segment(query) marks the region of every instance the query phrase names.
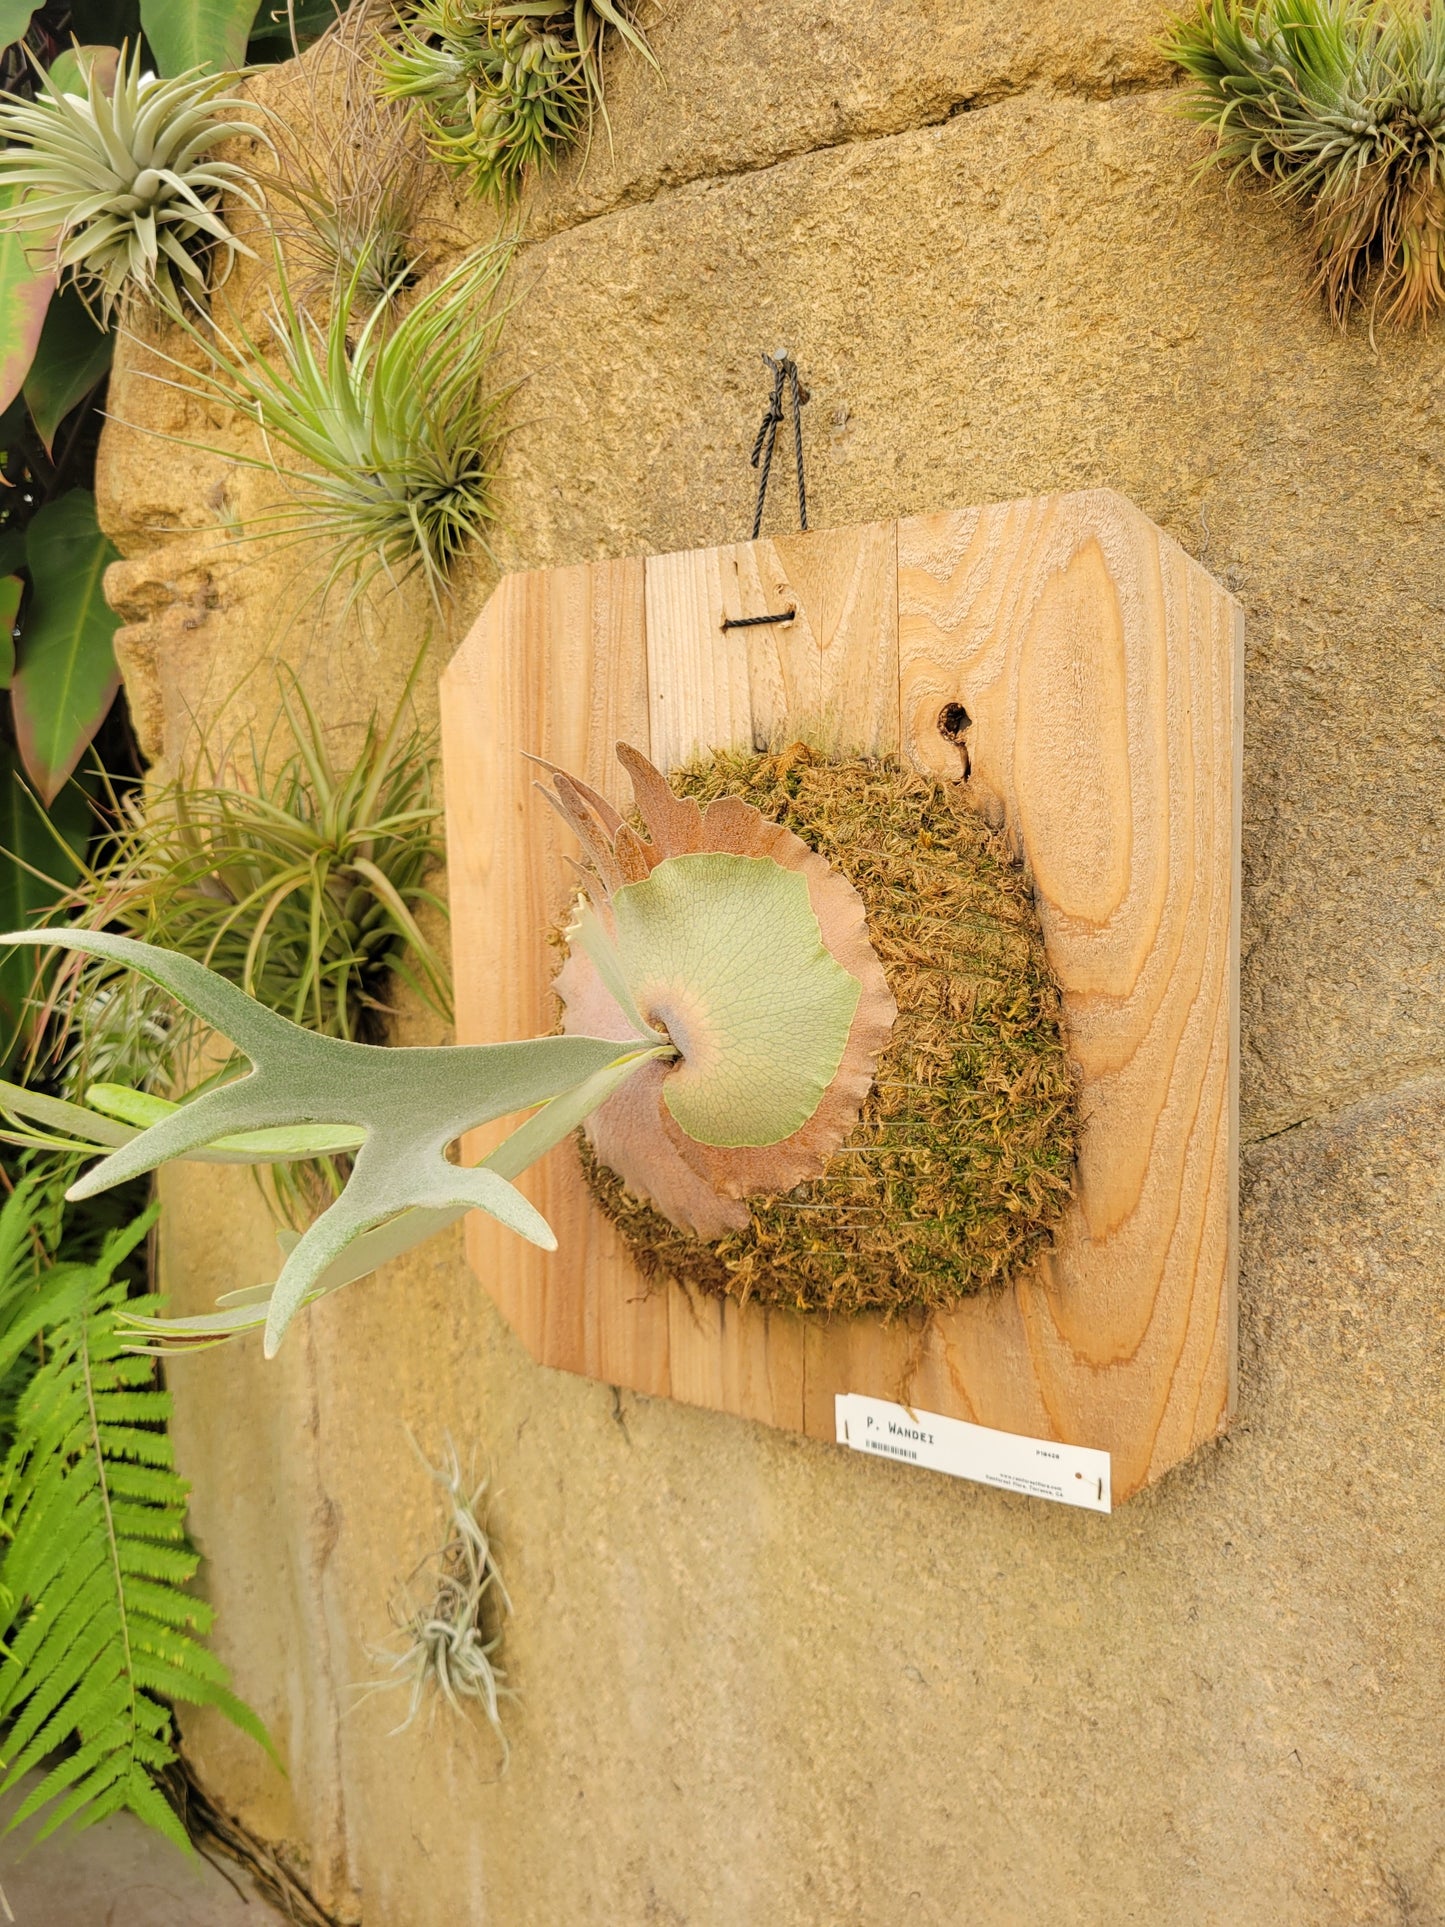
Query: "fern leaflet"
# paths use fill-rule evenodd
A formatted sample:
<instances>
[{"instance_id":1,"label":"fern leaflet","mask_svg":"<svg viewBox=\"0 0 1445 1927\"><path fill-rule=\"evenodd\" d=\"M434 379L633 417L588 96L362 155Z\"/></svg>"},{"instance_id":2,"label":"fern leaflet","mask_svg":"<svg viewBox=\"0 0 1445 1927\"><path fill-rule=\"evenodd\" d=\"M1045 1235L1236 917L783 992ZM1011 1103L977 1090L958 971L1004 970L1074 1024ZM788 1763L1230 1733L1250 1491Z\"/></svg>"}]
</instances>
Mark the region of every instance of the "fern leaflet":
<instances>
[{"instance_id":1,"label":"fern leaflet","mask_svg":"<svg viewBox=\"0 0 1445 1927\"><path fill-rule=\"evenodd\" d=\"M126 1351L115 1322L129 1291L116 1271L154 1222L155 1208L111 1238L94 1265L57 1264L35 1273L33 1288L0 1304L0 1372L43 1329L47 1354L17 1399L9 1448L0 1469L0 1525L6 1541L0 1563L0 1725L4 1729L2 1790L64 1748L9 1821L11 1829L48 1807L39 1839L69 1819L85 1826L125 1807L184 1846L187 1837L153 1777L175 1760L169 1700L216 1706L270 1750L264 1726L231 1692L224 1665L200 1643L213 1620L211 1608L185 1591L199 1563L185 1535L186 1483L176 1474L166 1425L171 1400L155 1383L153 1361Z\"/></svg>"}]
</instances>

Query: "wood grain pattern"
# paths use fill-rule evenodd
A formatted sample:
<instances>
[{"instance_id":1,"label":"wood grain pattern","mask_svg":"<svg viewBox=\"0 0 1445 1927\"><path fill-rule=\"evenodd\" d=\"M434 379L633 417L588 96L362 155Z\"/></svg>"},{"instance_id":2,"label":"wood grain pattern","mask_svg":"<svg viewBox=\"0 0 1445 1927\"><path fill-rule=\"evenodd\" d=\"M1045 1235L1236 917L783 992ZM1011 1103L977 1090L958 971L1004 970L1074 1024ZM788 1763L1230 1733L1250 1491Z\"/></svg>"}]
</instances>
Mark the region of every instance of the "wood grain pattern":
<instances>
[{"instance_id":1,"label":"wood grain pattern","mask_svg":"<svg viewBox=\"0 0 1445 1927\"><path fill-rule=\"evenodd\" d=\"M652 755L661 767L677 767L701 749L767 745L785 735L804 735L821 747L842 750L897 745L896 545L894 524L873 524L854 529L816 533L649 559L646 565L648 650ZM782 613L792 609L793 619L776 625L723 629L724 619Z\"/></svg>"},{"instance_id":2,"label":"wood grain pattern","mask_svg":"<svg viewBox=\"0 0 1445 1927\"><path fill-rule=\"evenodd\" d=\"M676 767L702 748L761 747L802 732L823 747L895 747L897 725L896 541L892 523L654 558L647 561L647 640L651 755L661 768ZM805 1321L793 1315L674 1289L669 1297L673 1397L796 1429L806 1427L804 1392ZM791 610L794 619L778 625L723 629L724 618Z\"/></svg>"},{"instance_id":3,"label":"wood grain pattern","mask_svg":"<svg viewBox=\"0 0 1445 1927\"><path fill-rule=\"evenodd\" d=\"M1086 1121L1076 1198L1051 1256L1007 1292L978 1299L923 1328L871 1318L825 1323L670 1290L647 1293L582 1187L571 1149L556 1152L528 1184L562 1244L550 1259L474 1219L467 1247L476 1270L534 1356L546 1363L832 1439L835 1392L866 1392L997 1427L1111 1450L1116 1498L1126 1497L1224 1426L1232 1399L1235 1249L1240 628L1237 608L1203 571L1120 496L1094 492L678 555L511 578L500 587L447 674L442 696L460 1040L531 1034L551 1023L551 958L538 939L565 900L564 835L528 797L518 751L542 752L615 795L610 743L625 734L667 768L702 748L765 743L800 734L831 749L897 750L952 781L966 758L937 728L945 704L965 707L969 792L1031 867L1083 1084ZM723 619L793 609L788 623L726 630Z\"/></svg>"},{"instance_id":4,"label":"wood grain pattern","mask_svg":"<svg viewBox=\"0 0 1445 1927\"><path fill-rule=\"evenodd\" d=\"M557 957L545 940L576 884L566 864L566 837L533 785L538 773L524 755L543 755L622 801L627 787L612 753L617 739L646 740L647 712L643 565L626 560L504 578L442 679L441 710L458 1041L493 1041L542 1034L557 1021L550 984ZM533 1355L614 1383L662 1393L669 1389L667 1305L642 1289L612 1226L590 1202L570 1144L559 1147L521 1180L521 1187L554 1226L560 1249L550 1255L511 1236L480 1212L467 1220L467 1251L472 1268ZM468 1159L476 1159L511 1126L503 1120L465 1146Z\"/></svg>"},{"instance_id":5,"label":"wood grain pattern","mask_svg":"<svg viewBox=\"0 0 1445 1927\"><path fill-rule=\"evenodd\" d=\"M966 737L974 798L1007 832L1032 871L1049 954L1063 986L1071 1054L1082 1069L1085 1119L1076 1199L1049 1258L997 1305L964 1307L930 1333L929 1382L948 1382L986 1424L1047 1434L1112 1451L1116 1493L1124 1497L1224 1427L1232 1400L1235 1256L1240 616L1229 598L1179 549L1120 498L1100 492L900 522L900 680L904 744L920 765L956 775L959 752L936 727L943 703L961 703L973 720Z\"/></svg>"}]
</instances>

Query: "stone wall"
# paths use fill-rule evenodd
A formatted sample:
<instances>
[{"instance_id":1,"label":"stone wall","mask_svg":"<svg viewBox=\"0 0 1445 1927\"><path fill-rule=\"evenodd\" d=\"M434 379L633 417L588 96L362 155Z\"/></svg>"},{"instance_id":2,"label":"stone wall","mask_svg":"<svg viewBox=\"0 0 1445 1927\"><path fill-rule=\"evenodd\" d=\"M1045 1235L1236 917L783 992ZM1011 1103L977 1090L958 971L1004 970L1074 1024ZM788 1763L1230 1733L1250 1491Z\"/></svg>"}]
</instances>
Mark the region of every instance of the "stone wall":
<instances>
[{"instance_id":1,"label":"stone wall","mask_svg":"<svg viewBox=\"0 0 1445 1927\"><path fill-rule=\"evenodd\" d=\"M310 1314L272 1366L247 1350L177 1364L177 1430L227 1657L280 1740L289 1780L209 1719L188 1726L200 1767L226 1801L288 1853L339 1916L371 1926L894 1927L894 1923L1346 1927L1445 1922L1445 1832L1437 1791L1445 1686L1440 1659L1445 1043L1442 991L1442 337L1331 330L1312 297L1298 234L1275 209L1206 173L1157 53L1154 0L923 0L911 7L675 0L653 34L668 86L625 64L609 80L614 149L545 185L527 208L507 355L523 386L502 474L505 567L709 544L746 533L763 348L791 346L808 374L810 487L820 526L1097 484L1125 491L1233 588L1248 610L1244 858L1242 1358L1234 1432L1109 1519L1061 1511L537 1369L444 1240ZM346 618L305 603L289 561L230 539L258 478L116 427L104 451L104 516L127 557L112 576L130 692L151 750L171 760L268 705L269 656L293 661L345 744L373 700L391 701L425 635L438 664L487 593L481 567L440 622L410 593ZM390 1590L431 1543L436 1505L403 1428L435 1455L447 1434L488 1456L513 1620L510 1771L488 1736L443 1717L390 1736L402 1708L353 1690L376 1673ZM164 1264L180 1304L271 1274L268 1227L245 1174L169 1179ZM117 414L178 430L188 412L139 381L139 347L119 376Z\"/></svg>"}]
</instances>

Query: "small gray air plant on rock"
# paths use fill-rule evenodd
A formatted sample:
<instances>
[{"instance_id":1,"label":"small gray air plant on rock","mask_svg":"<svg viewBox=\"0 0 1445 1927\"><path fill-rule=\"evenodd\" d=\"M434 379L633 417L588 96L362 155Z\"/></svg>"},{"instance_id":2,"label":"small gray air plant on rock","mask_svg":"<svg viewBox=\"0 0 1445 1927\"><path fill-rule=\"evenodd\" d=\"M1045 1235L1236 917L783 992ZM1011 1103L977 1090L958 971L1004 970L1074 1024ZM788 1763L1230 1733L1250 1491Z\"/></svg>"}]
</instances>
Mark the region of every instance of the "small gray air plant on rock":
<instances>
[{"instance_id":1,"label":"small gray air plant on rock","mask_svg":"<svg viewBox=\"0 0 1445 1927\"><path fill-rule=\"evenodd\" d=\"M464 1478L457 1450L449 1437L441 1463L434 1465L416 1448L424 1466L445 1495L446 1517L444 1542L419 1563L390 1604L397 1635L378 1656L387 1660L391 1676L370 1683L366 1691L408 1690L407 1713L394 1732L410 1727L425 1707L444 1703L460 1715L479 1707L502 1743L504 1768L510 1750L501 1720L501 1701L515 1697L495 1656L502 1641L501 1622L513 1609L480 1511L490 1481Z\"/></svg>"}]
</instances>

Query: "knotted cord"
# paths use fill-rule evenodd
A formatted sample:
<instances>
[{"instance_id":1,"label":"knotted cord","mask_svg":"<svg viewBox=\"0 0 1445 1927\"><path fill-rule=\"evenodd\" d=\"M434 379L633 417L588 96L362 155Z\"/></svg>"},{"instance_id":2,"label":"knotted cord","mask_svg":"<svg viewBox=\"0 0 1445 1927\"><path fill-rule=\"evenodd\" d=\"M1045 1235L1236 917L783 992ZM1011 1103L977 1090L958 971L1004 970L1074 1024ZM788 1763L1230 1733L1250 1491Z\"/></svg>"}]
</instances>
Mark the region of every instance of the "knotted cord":
<instances>
[{"instance_id":1,"label":"knotted cord","mask_svg":"<svg viewBox=\"0 0 1445 1927\"><path fill-rule=\"evenodd\" d=\"M753 541L759 536L778 432L785 420L784 393L786 388L791 405L800 528L806 532L808 524L801 417L801 408L811 397L801 385L797 364L787 350L781 349L774 355L763 354L761 358L772 373L772 392L751 453L750 465L760 473L752 530Z\"/></svg>"}]
</instances>

